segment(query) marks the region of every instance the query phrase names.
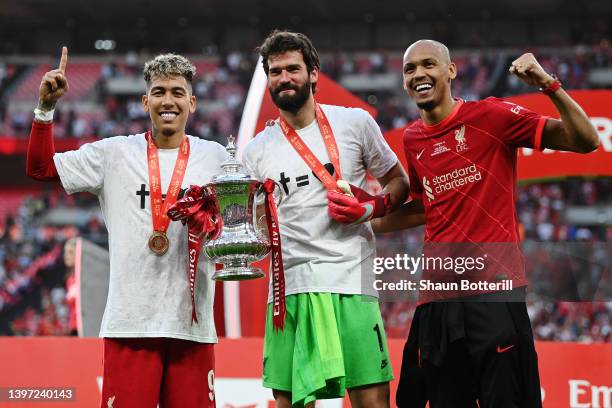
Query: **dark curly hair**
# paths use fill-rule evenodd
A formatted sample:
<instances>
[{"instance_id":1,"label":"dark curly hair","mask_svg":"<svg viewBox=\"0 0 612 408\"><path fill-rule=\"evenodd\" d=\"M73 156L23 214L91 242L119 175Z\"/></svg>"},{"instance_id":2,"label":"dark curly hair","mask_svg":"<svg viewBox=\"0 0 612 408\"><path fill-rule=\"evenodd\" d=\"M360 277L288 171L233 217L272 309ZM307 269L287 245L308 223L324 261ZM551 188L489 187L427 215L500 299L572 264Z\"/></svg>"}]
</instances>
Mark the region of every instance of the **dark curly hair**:
<instances>
[{"instance_id":1,"label":"dark curly hair","mask_svg":"<svg viewBox=\"0 0 612 408\"><path fill-rule=\"evenodd\" d=\"M269 68L268 59L272 56L278 55L290 51L298 51L302 54L308 73L312 72L315 69L320 70L320 64L319 56L310 39L305 34L284 30L273 30L257 49L262 58L264 71L268 76ZM314 93L317 84L316 83L312 83L312 89Z\"/></svg>"}]
</instances>

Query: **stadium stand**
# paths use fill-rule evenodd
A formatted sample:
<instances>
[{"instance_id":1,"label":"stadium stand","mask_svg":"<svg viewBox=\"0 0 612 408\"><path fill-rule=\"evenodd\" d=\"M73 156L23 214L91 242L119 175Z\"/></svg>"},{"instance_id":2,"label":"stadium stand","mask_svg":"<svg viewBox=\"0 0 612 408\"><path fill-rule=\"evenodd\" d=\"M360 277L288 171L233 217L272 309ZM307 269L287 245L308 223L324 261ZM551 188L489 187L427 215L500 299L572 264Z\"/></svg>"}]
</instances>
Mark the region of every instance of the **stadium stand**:
<instances>
[{"instance_id":1,"label":"stadium stand","mask_svg":"<svg viewBox=\"0 0 612 408\"><path fill-rule=\"evenodd\" d=\"M88 211L98 204L90 195L67 196L60 192L40 192L5 190L0 188L0 335L60 335L70 333L65 286L66 274L58 248L66 240L78 234L103 245L106 241L106 232L100 216ZM79 57L77 62L69 65L70 90L56 117L56 135L61 138L106 137L119 134L131 134L143 131L148 122L140 107L140 66L145 55L130 52L121 57ZM572 179L558 182L520 186L517 205L525 239L535 241L610 241L612 230L605 226L575 226L565 223L562 216L565 208L571 205L610 205L611 179ZM255 65L253 53L243 51L193 59L199 72L193 90L199 101L198 110L189 123L188 132L206 139L223 142L228 134L237 132L245 98ZM322 70L378 109L377 121L384 130L402 127L419 115L403 94L400 81L401 53L376 50L322 54ZM528 303L536 338L561 341L610 342L612 302L592 304L548 301L531 296ZM453 53L461 75L454 83L456 95L466 99L476 99L488 95L505 96L523 93L528 90L506 73L507 66L522 50L514 48L487 50L468 48ZM42 56L39 63L0 63L0 137L27 138L40 77L50 66ZM593 80L592 73L609 66L612 57L612 48L606 40L592 46L544 48L535 51L547 71L557 73L568 89L581 89L610 86ZM386 327L390 337L405 337L414 311L414 302L382 303ZM45 225L49 211L64 207L81 209L84 215L79 225ZM422 229L402 234L404 242L419 242L422 238ZM390 85L374 88L370 83Z\"/></svg>"}]
</instances>

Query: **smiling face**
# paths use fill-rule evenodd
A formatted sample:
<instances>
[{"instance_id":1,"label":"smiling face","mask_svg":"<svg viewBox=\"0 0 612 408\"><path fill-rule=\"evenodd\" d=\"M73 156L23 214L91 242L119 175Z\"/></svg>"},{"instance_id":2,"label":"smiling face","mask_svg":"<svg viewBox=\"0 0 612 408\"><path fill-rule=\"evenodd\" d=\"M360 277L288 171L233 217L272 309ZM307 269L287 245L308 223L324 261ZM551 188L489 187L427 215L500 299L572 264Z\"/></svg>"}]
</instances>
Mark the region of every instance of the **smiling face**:
<instances>
[{"instance_id":1,"label":"smiling face","mask_svg":"<svg viewBox=\"0 0 612 408\"><path fill-rule=\"evenodd\" d=\"M142 102L144 110L149 113L155 132L167 137L173 136L179 133L184 134L187 121L189 114L195 111L195 104L196 98L191 93L191 87L185 78L180 76L165 78L153 77L148 85L148 93L142 97Z\"/></svg>"},{"instance_id":2,"label":"smiling face","mask_svg":"<svg viewBox=\"0 0 612 408\"><path fill-rule=\"evenodd\" d=\"M295 113L303 106L312 94L312 84L317 82L318 76L318 72L315 68L309 73L302 55L300 51L288 51L284 53L270 56L268 59L269 70L268 75L268 86L271 97L276 106L283 110Z\"/></svg>"},{"instance_id":3,"label":"smiling face","mask_svg":"<svg viewBox=\"0 0 612 408\"><path fill-rule=\"evenodd\" d=\"M406 50L403 60L403 76L404 88L420 109L430 111L441 104L444 100L451 99L451 80L456 77L456 65L450 61L447 49L442 44L428 40L423 40L415 43Z\"/></svg>"}]
</instances>

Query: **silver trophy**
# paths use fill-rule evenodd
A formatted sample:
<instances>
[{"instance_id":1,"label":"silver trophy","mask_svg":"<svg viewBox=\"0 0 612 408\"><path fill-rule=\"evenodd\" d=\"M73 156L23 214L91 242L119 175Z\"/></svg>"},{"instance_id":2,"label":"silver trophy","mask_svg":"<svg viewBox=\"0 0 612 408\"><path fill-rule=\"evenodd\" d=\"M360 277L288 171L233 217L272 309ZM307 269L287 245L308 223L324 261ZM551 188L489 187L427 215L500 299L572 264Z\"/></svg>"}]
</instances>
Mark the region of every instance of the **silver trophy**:
<instances>
[{"instance_id":1,"label":"silver trophy","mask_svg":"<svg viewBox=\"0 0 612 408\"><path fill-rule=\"evenodd\" d=\"M248 280L263 277L265 273L260 269L249 264L266 257L271 248L270 241L263 232L258 228L256 220L256 196L259 200L263 192L258 181L242 171L242 165L235 158L236 149L233 136L229 136L226 148L231 157L220 165L224 172L213 177L209 186L215 190L223 225L221 233L217 239L206 242L203 246L204 254L214 262L223 264L223 268L215 272L212 279L223 281Z\"/></svg>"}]
</instances>

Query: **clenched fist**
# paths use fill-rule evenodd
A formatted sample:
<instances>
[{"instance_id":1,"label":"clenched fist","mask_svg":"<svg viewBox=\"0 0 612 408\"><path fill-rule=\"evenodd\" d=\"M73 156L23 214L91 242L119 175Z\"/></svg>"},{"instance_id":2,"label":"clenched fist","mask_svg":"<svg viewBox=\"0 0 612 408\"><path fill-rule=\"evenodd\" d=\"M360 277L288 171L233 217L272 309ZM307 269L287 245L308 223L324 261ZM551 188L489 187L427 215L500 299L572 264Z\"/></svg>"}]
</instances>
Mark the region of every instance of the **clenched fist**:
<instances>
[{"instance_id":1,"label":"clenched fist","mask_svg":"<svg viewBox=\"0 0 612 408\"><path fill-rule=\"evenodd\" d=\"M58 68L47 72L42 78L39 90L39 97L38 108L42 110L47 111L54 109L57 102L69 89L69 85L65 73L67 64L68 54L67 46L62 48L62 54Z\"/></svg>"},{"instance_id":2,"label":"clenched fist","mask_svg":"<svg viewBox=\"0 0 612 408\"><path fill-rule=\"evenodd\" d=\"M525 53L511 63L509 71L515 75L528 85L537 86L544 89L551 85L554 81L554 78L543 69L532 53Z\"/></svg>"}]
</instances>

